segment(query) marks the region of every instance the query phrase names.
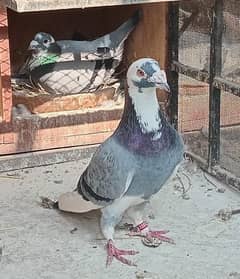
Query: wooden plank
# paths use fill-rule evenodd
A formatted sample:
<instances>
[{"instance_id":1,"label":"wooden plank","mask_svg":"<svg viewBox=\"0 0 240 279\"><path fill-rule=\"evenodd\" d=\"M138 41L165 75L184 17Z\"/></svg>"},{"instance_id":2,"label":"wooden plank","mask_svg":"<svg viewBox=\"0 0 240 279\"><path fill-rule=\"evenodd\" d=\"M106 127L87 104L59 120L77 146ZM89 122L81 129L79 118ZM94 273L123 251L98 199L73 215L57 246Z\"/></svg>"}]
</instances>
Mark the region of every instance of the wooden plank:
<instances>
[{"instance_id":1,"label":"wooden plank","mask_svg":"<svg viewBox=\"0 0 240 279\"><path fill-rule=\"evenodd\" d=\"M103 105L107 102L111 102L113 98L114 92L114 88L108 88L92 93L84 93L65 96L60 96L48 94L35 93L35 95L31 95L27 94L24 90L17 92L13 92L14 96L13 101L13 106L20 104L24 105L31 113L40 113L59 112L77 110L82 109L95 108L99 107Z\"/></svg>"},{"instance_id":2,"label":"wooden plank","mask_svg":"<svg viewBox=\"0 0 240 279\"><path fill-rule=\"evenodd\" d=\"M1 70L1 66L0 69L0 122L2 122L3 116L3 110L2 95L2 83Z\"/></svg>"},{"instance_id":3,"label":"wooden plank","mask_svg":"<svg viewBox=\"0 0 240 279\"><path fill-rule=\"evenodd\" d=\"M40 140L37 138L32 142L30 141L26 142L28 136L29 138L29 133L24 133L18 134L14 133L13 135L16 140L14 143L0 144L0 155L14 154L35 151L43 150L47 150L66 147L87 146L93 144L100 144L111 135L113 131L111 132L104 132L92 134L82 135L75 135L71 137L66 136L62 135L56 135L51 138ZM23 140L26 140L24 145Z\"/></svg>"},{"instance_id":4,"label":"wooden plank","mask_svg":"<svg viewBox=\"0 0 240 279\"><path fill-rule=\"evenodd\" d=\"M143 14L142 18L137 27L127 41L125 50L126 56L124 65L129 65L133 61L139 58L144 57L150 57L154 58L159 61L162 68L166 68L167 64L167 55L168 51L167 32L168 28L167 25L167 21L168 5L165 3L160 3L156 4L145 4L138 7L142 9Z\"/></svg>"},{"instance_id":5,"label":"wooden plank","mask_svg":"<svg viewBox=\"0 0 240 279\"><path fill-rule=\"evenodd\" d=\"M115 6L124 5L154 3L167 2L176 1L180 0L120 0L122 1L116 0L87 0L89 1L83 0L68 0L70 1L62 0L7 0L2 0L2 4L17 12L28 12L52 10L68 9L72 9L81 8L81 9L93 7Z\"/></svg>"},{"instance_id":6,"label":"wooden plank","mask_svg":"<svg viewBox=\"0 0 240 279\"><path fill-rule=\"evenodd\" d=\"M0 113L2 110L2 117L3 121L9 122L11 119L12 97L11 82L10 77L11 73L10 68L10 53L9 48L8 27L8 23L6 10L4 8L0 8L0 56L1 78L1 86L2 88L0 97L1 99L1 105L2 109L0 109Z\"/></svg>"},{"instance_id":7,"label":"wooden plank","mask_svg":"<svg viewBox=\"0 0 240 279\"><path fill-rule=\"evenodd\" d=\"M59 149L43 151L38 151L21 154L7 155L0 157L0 173L13 170L23 169L41 166L44 166L58 163L62 163L81 159L85 159L91 157L93 152L97 149L97 145L89 145L91 146L79 147L63 148Z\"/></svg>"},{"instance_id":8,"label":"wooden plank","mask_svg":"<svg viewBox=\"0 0 240 279\"><path fill-rule=\"evenodd\" d=\"M103 122L113 120L120 120L122 113L122 108L119 109L100 109L98 110L90 109L83 111L74 111L68 112L54 113L34 115L16 115L13 121L12 125L1 125L1 132L9 131L9 127L13 126L12 129L13 131L21 129L22 125L24 126L26 122L32 123L39 129L44 129L60 127L71 126L79 125L89 123Z\"/></svg>"},{"instance_id":9,"label":"wooden plank","mask_svg":"<svg viewBox=\"0 0 240 279\"><path fill-rule=\"evenodd\" d=\"M123 109L118 110L105 110L81 113L74 113L74 112L57 115L35 115L19 116L15 118L12 124L0 124L1 136L0 141L0 155L17 153L66 147L80 146L92 144L98 144L105 140L116 129Z\"/></svg>"}]
</instances>

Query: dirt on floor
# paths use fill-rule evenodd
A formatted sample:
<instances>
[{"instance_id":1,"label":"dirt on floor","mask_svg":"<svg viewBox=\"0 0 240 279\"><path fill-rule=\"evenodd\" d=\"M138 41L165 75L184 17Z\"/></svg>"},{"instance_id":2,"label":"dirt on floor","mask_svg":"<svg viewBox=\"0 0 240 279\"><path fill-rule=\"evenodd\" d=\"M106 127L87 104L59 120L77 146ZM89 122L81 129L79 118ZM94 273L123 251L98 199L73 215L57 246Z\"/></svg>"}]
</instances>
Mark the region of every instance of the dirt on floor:
<instances>
[{"instance_id":1,"label":"dirt on floor","mask_svg":"<svg viewBox=\"0 0 240 279\"><path fill-rule=\"evenodd\" d=\"M60 193L74 189L79 176L87 165L88 159L42 167L32 168L0 174L0 278L5 279L63 279L112 278L137 279L141 278L156 279L240 279L240 268L239 264L240 252L239 246L240 240L239 228L240 224L240 215L234 215L227 221L223 221L216 215L221 208L240 208L240 195L205 174L192 163L185 163L181 168L177 177L167 185L156 195L145 213L150 224L153 229L170 229L169 236L175 240L176 245L165 243L156 248L150 248L143 245L140 239L127 236L125 230L116 229L116 245L120 248L139 250L139 254L131 257L136 263L137 267L126 266L114 260L110 267L105 267L106 260L105 241L102 236L99 227L100 211L95 211L84 214L71 214L44 208L39 204L40 196L47 196L56 200Z\"/></svg>"}]
</instances>

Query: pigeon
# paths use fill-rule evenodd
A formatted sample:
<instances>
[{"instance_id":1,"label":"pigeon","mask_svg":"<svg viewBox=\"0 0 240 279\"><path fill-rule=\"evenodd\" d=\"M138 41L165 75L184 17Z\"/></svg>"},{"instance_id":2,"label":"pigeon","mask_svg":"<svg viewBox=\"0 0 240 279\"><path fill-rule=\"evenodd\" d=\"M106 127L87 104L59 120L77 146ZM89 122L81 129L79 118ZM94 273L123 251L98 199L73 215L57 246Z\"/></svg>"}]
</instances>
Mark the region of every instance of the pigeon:
<instances>
[{"instance_id":1,"label":"pigeon","mask_svg":"<svg viewBox=\"0 0 240 279\"><path fill-rule=\"evenodd\" d=\"M102 213L100 223L102 233L107 241L107 265L111 264L114 258L125 264L136 265L123 255L135 255L137 251L119 250L114 243L114 234L115 228L125 214L133 220L133 227L130 233L131 236L140 236L148 240L155 239L172 243L172 239L166 236L167 231L152 231L144 219L143 212L144 207L149 201L175 173L183 158L184 148L182 137L168 122L159 105L156 94L156 88L171 91L167 82L165 71L160 69L159 63L151 58L141 58L132 63L127 72L127 89L125 93L125 102L123 114L118 127L110 137L98 147L87 167L80 177L75 191L61 195L58 200L58 206L60 210L75 212L82 212L94 209L100 208Z\"/></svg>"},{"instance_id":2,"label":"pigeon","mask_svg":"<svg viewBox=\"0 0 240 279\"><path fill-rule=\"evenodd\" d=\"M31 56L20 70L19 74L28 74L30 80L34 87L41 89L51 94L58 95L62 95L77 94L83 92L92 92L102 88L107 84L112 82L112 77L117 67L120 63L122 59L124 47L124 43L137 24L140 18L140 11L137 11L135 14L114 31L110 33L91 41L62 40L56 41L51 34L41 32L37 33L28 48L31 52Z\"/></svg>"}]
</instances>

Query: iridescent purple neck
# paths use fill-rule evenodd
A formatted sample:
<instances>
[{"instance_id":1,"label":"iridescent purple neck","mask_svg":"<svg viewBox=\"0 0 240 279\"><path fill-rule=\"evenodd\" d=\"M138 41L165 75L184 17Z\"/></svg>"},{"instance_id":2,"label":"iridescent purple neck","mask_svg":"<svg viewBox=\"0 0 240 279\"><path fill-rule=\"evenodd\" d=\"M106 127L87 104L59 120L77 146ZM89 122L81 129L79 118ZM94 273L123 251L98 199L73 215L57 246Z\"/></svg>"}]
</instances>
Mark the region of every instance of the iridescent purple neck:
<instances>
[{"instance_id":1,"label":"iridescent purple neck","mask_svg":"<svg viewBox=\"0 0 240 279\"><path fill-rule=\"evenodd\" d=\"M125 104L123 113L122 118L118 127L114 134L114 136L118 142L126 148L132 151L143 155L156 154L164 148L169 146L171 140L170 131L172 129L163 115L159 109L159 132L161 132L161 137L155 140L155 133L153 132L143 133L141 126L137 117L131 97L126 92L125 100Z\"/></svg>"}]
</instances>

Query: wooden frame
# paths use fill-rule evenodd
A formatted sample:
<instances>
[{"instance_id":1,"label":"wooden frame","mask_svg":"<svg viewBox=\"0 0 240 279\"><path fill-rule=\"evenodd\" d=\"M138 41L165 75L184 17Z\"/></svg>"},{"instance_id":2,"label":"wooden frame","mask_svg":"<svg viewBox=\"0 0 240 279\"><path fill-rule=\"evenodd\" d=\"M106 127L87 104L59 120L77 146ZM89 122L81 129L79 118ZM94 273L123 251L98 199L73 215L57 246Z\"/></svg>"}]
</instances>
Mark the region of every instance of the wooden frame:
<instances>
[{"instance_id":1,"label":"wooden frame","mask_svg":"<svg viewBox=\"0 0 240 279\"><path fill-rule=\"evenodd\" d=\"M0 154L3 155L34 151L77 146L85 146L91 144L99 144L109 136L115 129L121 116L122 108L114 109L99 109L95 111L88 110L87 112L77 111L47 114L31 114L15 115L11 120L12 98L10 83L10 71L9 67L6 77L5 82L6 91L3 87L4 120L0 124ZM127 11L130 14L140 6L143 11L143 17L133 35L129 39L126 45L126 57L128 65L133 60L139 57L150 56L160 61L162 68L165 68L167 63L167 25L168 3L157 3L153 4L132 5L116 7L123 13ZM9 61L9 50L4 54L8 55L7 61ZM5 17L5 27L7 21ZM151 45L146 44L149 41Z\"/></svg>"}]
</instances>

